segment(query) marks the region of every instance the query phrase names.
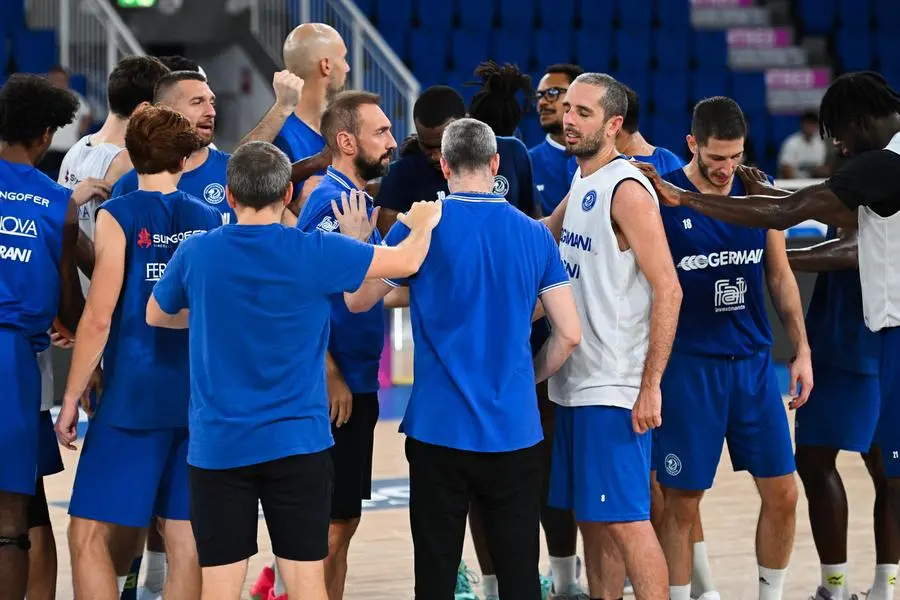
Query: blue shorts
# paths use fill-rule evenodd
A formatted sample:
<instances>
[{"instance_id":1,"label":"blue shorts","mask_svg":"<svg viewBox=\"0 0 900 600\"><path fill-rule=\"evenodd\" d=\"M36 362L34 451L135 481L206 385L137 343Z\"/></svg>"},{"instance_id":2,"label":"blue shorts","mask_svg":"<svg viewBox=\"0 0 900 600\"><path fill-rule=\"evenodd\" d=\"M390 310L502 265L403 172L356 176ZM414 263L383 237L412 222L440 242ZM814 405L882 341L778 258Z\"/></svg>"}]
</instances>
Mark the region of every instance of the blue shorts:
<instances>
[{"instance_id":1,"label":"blue shorts","mask_svg":"<svg viewBox=\"0 0 900 600\"><path fill-rule=\"evenodd\" d=\"M880 397L881 401L879 419L875 439L881 449L884 462L886 477L891 478L900 477L900 327L894 327L881 330L882 342L882 355L879 368Z\"/></svg>"},{"instance_id":2,"label":"blue shorts","mask_svg":"<svg viewBox=\"0 0 900 600\"><path fill-rule=\"evenodd\" d=\"M37 476L42 477L49 476L63 471L64 467L61 456L59 444L55 432L53 419L49 410L40 412L39 437L39 455Z\"/></svg>"},{"instance_id":3,"label":"blue shorts","mask_svg":"<svg viewBox=\"0 0 900 600\"><path fill-rule=\"evenodd\" d=\"M176 520L189 520L189 497L187 460L188 428L174 428L139 430L118 428L95 420L90 423L83 445L76 473L69 514L75 517L130 527L146 527L154 516Z\"/></svg>"},{"instance_id":4,"label":"blue shorts","mask_svg":"<svg viewBox=\"0 0 900 600\"><path fill-rule=\"evenodd\" d=\"M857 452L868 452L872 445L878 421L880 404L879 380L877 375L855 373L823 365L817 365L813 362L814 386L807 403L797 409L795 420L795 438L797 446L819 446Z\"/></svg>"},{"instance_id":5,"label":"blue shorts","mask_svg":"<svg viewBox=\"0 0 900 600\"><path fill-rule=\"evenodd\" d=\"M701 491L712 486L722 452L723 443L726 439L734 471L748 470L755 478L767 478L787 475L795 471L792 442L787 418L770 353L766 350L754 356L737 360L689 355L673 352L662 381L662 425L659 431L659 459L657 477L661 485L677 489Z\"/></svg>"},{"instance_id":6,"label":"blue shorts","mask_svg":"<svg viewBox=\"0 0 900 600\"><path fill-rule=\"evenodd\" d=\"M18 332L7 329L0 329L0 398L0 475L0 491L29 495L34 495L39 462L39 429L41 394L41 377L36 356L28 340Z\"/></svg>"},{"instance_id":7,"label":"blue shorts","mask_svg":"<svg viewBox=\"0 0 900 600\"><path fill-rule=\"evenodd\" d=\"M636 434L632 429L632 411L623 408L604 406L571 407L556 406L548 506L574 511L576 520L582 522L628 522L648 520L650 508L650 489L649 485L651 438L650 433Z\"/></svg>"}]
</instances>

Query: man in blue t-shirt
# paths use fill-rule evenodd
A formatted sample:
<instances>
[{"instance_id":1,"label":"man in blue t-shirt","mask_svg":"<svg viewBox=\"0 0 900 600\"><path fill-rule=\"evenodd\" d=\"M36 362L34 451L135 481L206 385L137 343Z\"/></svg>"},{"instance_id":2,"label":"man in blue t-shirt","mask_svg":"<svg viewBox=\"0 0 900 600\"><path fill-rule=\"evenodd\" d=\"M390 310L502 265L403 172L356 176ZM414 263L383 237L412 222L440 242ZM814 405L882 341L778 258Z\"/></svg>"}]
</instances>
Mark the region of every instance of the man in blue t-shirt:
<instances>
[{"instance_id":1,"label":"man in blue t-shirt","mask_svg":"<svg viewBox=\"0 0 900 600\"><path fill-rule=\"evenodd\" d=\"M163 76L157 84L154 94L154 103L170 107L186 116L205 144L189 157L177 188L203 201L221 213L221 223L226 224L233 220L234 214L225 201L225 173L229 155L217 149L209 148L215 133L216 99L203 74L193 71L177 71ZM112 196L120 196L138 189L138 174L134 169L120 177L113 189Z\"/></svg>"},{"instance_id":2,"label":"man in blue t-shirt","mask_svg":"<svg viewBox=\"0 0 900 600\"><path fill-rule=\"evenodd\" d=\"M281 151L265 142L252 142L236 151L228 165L227 200L236 213L238 222L186 240L173 257L146 306L148 324L175 329L190 327L191 384L189 465L192 517L200 563L204 570L203 594L214 599L239 597L249 557L257 552L258 505L261 500L272 544L289 598L328 600L324 572L332 496L332 468L328 450L332 442L324 364L334 295L357 289L366 278L410 276L422 264L441 213L441 203L419 203L402 219L413 231L406 243L397 248L376 247L317 229L309 233L280 225L283 210L292 197L289 162ZM353 237L367 236L375 226L363 211L345 201L331 214L343 232Z\"/></svg>"},{"instance_id":3,"label":"man in blue t-shirt","mask_svg":"<svg viewBox=\"0 0 900 600\"><path fill-rule=\"evenodd\" d=\"M354 315L349 313L341 295L336 295L332 300L331 323L326 365L328 388L335 443L330 452L334 466L334 490L331 511L329 560L326 564L326 577L332 599L341 597L347 570L347 554L351 540L359 524L363 500L371 497L372 468L375 426L378 420L379 365L383 349L385 329L384 304L379 302L364 314ZM372 200L364 190L366 182L382 176L387 169L396 144L390 130L391 123L379 106L380 98L370 93L354 91L340 93L334 98L322 117L322 130L333 156L333 163L307 200L299 216L297 227L303 231L341 232L340 225L333 215L332 202L338 203L343 195L348 195L353 202L364 202L367 216L375 220ZM381 244L381 234L375 228L361 242Z\"/></svg>"},{"instance_id":4,"label":"man in blue t-shirt","mask_svg":"<svg viewBox=\"0 0 900 600\"><path fill-rule=\"evenodd\" d=\"M470 501L479 506L485 518L485 532L502 597L529 600L540 599L538 530L542 491L542 429L534 385L557 371L581 339L580 325L568 278L552 233L492 191L500 160L495 135L486 124L465 117L448 125L443 133L440 165L451 193L445 197L442 222L435 230L430 252L416 276L368 282L346 298L352 312L368 311L395 286L408 286L415 352L413 391L400 429L408 436L406 450L410 471L410 515L415 554L415 590L417 599L453 597ZM553 327L549 338L533 359L530 342L532 313L539 298ZM385 246L397 246L406 240L410 230L400 222L385 236Z\"/></svg>"},{"instance_id":5,"label":"man in blue t-shirt","mask_svg":"<svg viewBox=\"0 0 900 600\"><path fill-rule=\"evenodd\" d=\"M148 297L180 242L221 224L220 212L176 188L185 160L204 143L186 117L168 107L147 107L131 117L125 136L126 149L139 176L139 190L106 201L98 211L95 235L95 262L90 293L77 335L65 393L56 426L61 445L73 450L77 434L78 404L102 358L104 365L103 390L91 422L79 460L69 510L71 517L69 538L78 597L108 598L107 593L116 584L114 571L96 567L96 557L105 557L112 567L111 549L122 545L136 529L144 529L154 516L164 521L164 534L170 567L165 593L200 594L200 575L190 520L186 464L189 384L187 332L159 332L147 326L143 318ZM126 577L118 579L121 593Z\"/></svg>"},{"instance_id":6,"label":"man in blue t-shirt","mask_svg":"<svg viewBox=\"0 0 900 600\"><path fill-rule=\"evenodd\" d=\"M766 286L796 353L790 367L792 410L806 402L812 387L812 368L798 287L786 255L784 234L780 231L729 225L686 207L660 207L669 244L684 295L672 354L662 382L663 405L658 454L657 477L666 494L660 536L668 564L671 600L719 598L708 582L692 591L692 551L690 540L704 492L711 487L726 439L734 470L747 470L755 479L761 498L757 551L760 598L780 599L793 543L797 494L791 438L771 355L772 334L765 304ZM694 159L685 167L662 176L682 188L735 196L745 195L743 182L734 176L742 160L747 127L740 107L731 98L717 97L701 100L694 108L689 145Z\"/></svg>"}]
</instances>

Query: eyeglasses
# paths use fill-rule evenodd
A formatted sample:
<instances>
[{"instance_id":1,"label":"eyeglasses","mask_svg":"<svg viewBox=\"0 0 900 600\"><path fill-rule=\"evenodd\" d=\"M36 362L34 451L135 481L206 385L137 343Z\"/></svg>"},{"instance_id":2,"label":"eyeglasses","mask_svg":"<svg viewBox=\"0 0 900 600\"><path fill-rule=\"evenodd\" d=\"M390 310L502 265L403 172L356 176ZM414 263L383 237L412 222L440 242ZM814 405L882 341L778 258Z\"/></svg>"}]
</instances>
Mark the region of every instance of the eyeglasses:
<instances>
[{"instance_id":1,"label":"eyeglasses","mask_svg":"<svg viewBox=\"0 0 900 600\"><path fill-rule=\"evenodd\" d=\"M552 87L545 90L540 90L535 92L535 96L536 100L540 100L546 96L547 100L551 102L556 101L560 95L566 92L568 88Z\"/></svg>"}]
</instances>

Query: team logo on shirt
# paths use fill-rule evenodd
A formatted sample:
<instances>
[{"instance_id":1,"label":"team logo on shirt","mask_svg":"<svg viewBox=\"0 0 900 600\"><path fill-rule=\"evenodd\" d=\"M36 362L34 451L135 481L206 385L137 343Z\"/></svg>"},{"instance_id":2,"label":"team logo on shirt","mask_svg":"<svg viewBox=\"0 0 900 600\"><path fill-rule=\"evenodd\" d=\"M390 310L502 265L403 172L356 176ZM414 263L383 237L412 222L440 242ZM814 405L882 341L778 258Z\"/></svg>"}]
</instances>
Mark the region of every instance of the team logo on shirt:
<instances>
[{"instance_id":1,"label":"team logo on shirt","mask_svg":"<svg viewBox=\"0 0 900 600\"><path fill-rule=\"evenodd\" d=\"M597 194L595 190L590 190L584 197L581 204L583 211L586 212L590 211L596 203L597 199Z\"/></svg>"},{"instance_id":2,"label":"team logo on shirt","mask_svg":"<svg viewBox=\"0 0 900 600\"><path fill-rule=\"evenodd\" d=\"M13 216L4 216L0 218L0 234L19 237L34 239L38 237L37 227L35 221L31 219L23 219Z\"/></svg>"},{"instance_id":3,"label":"team logo on shirt","mask_svg":"<svg viewBox=\"0 0 900 600\"><path fill-rule=\"evenodd\" d=\"M762 261L763 257L764 249L761 248L757 249L734 251L730 250L715 252L705 255L692 255L684 256L677 264L677 268L686 271L720 267L720 266L758 264Z\"/></svg>"},{"instance_id":4,"label":"team logo on shirt","mask_svg":"<svg viewBox=\"0 0 900 600\"><path fill-rule=\"evenodd\" d=\"M340 226L336 219L330 216L325 216L322 220L317 227L320 231L327 232L333 232L339 229Z\"/></svg>"},{"instance_id":5,"label":"team logo on shirt","mask_svg":"<svg viewBox=\"0 0 900 600\"><path fill-rule=\"evenodd\" d=\"M668 453L664 460L664 464L667 474L673 477L679 475L682 470L682 463L679 457L676 454Z\"/></svg>"},{"instance_id":6,"label":"team logo on shirt","mask_svg":"<svg viewBox=\"0 0 900 600\"><path fill-rule=\"evenodd\" d=\"M151 236L147 228L142 228L138 234L137 243L138 247L143 248L148 248L152 245Z\"/></svg>"},{"instance_id":7,"label":"team logo on shirt","mask_svg":"<svg viewBox=\"0 0 900 600\"><path fill-rule=\"evenodd\" d=\"M160 248L168 248L178 244L190 237L194 235L207 232L205 229L192 230L179 232L171 234L164 234L152 233L145 227L140 230L138 234L137 245L141 248L146 249L152 246Z\"/></svg>"},{"instance_id":8,"label":"team logo on shirt","mask_svg":"<svg viewBox=\"0 0 900 600\"><path fill-rule=\"evenodd\" d=\"M745 308L745 296L747 289L747 285L746 280L742 277L738 277L733 282L729 279L721 279L716 281L714 285L715 297L714 301L715 307L715 312L726 312L742 310Z\"/></svg>"},{"instance_id":9,"label":"team logo on shirt","mask_svg":"<svg viewBox=\"0 0 900 600\"><path fill-rule=\"evenodd\" d=\"M209 204L216 205L222 202L225 198L225 189L220 183L211 183L204 188L203 193L204 200Z\"/></svg>"},{"instance_id":10,"label":"team logo on shirt","mask_svg":"<svg viewBox=\"0 0 900 600\"><path fill-rule=\"evenodd\" d=\"M494 176L494 183L492 193L497 195L506 196L510 189L510 185L508 180L505 176L499 175Z\"/></svg>"}]
</instances>

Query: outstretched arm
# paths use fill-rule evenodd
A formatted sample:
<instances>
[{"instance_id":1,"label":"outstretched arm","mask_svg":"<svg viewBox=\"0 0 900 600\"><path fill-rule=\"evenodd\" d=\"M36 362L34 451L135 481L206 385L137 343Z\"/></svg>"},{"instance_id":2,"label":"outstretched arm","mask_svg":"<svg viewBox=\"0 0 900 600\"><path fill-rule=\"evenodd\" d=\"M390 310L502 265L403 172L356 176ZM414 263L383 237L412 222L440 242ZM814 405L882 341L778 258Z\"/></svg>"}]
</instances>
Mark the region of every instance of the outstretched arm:
<instances>
[{"instance_id":1,"label":"outstretched arm","mask_svg":"<svg viewBox=\"0 0 900 600\"><path fill-rule=\"evenodd\" d=\"M806 248L790 249L786 251L792 269L796 271L813 272L819 272L858 268L858 230L854 228L844 228L839 231L839 237Z\"/></svg>"}]
</instances>

